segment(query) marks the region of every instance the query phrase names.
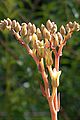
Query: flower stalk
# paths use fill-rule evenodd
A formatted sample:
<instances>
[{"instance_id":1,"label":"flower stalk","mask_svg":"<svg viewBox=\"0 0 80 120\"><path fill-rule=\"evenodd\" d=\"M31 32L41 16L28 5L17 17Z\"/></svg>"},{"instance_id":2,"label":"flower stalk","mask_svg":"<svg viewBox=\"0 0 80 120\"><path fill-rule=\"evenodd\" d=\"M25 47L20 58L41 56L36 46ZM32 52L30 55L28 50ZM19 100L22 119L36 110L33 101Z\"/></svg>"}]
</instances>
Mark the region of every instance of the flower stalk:
<instances>
[{"instance_id":1,"label":"flower stalk","mask_svg":"<svg viewBox=\"0 0 80 120\"><path fill-rule=\"evenodd\" d=\"M80 26L76 21L72 22L70 22L64 27L63 25L61 26L59 32L57 29L57 25L49 20L46 22L46 26L42 24L41 27L42 28L38 28L33 24L29 22L28 24L24 23L21 24L21 25L15 20L10 20L8 17L5 21L5 19L0 21L0 29L1 31L7 29L10 31L12 31L13 34L21 45L25 48L28 53L29 54L30 54L37 65L38 69L42 76L44 83L44 85L41 84L41 82L39 82L42 93L45 98L46 96L46 98L48 102L51 114L51 116L52 120L57 120L57 112L59 112L60 108L60 93L57 94L57 89L59 85L59 80L61 73L61 72L59 69L59 62L61 55L62 57L62 52L63 48L66 44L66 43L71 37L74 31L78 31L80 30ZM51 81L52 92L50 92L49 79L48 73L50 75ZM45 69L47 66L48 72L45 71ZM44 66L44 61L47 64L45 65ZM54 53L54 58L53 56ZM32 44L29 44L30 43Z\"/></svg>"}]
</instances>

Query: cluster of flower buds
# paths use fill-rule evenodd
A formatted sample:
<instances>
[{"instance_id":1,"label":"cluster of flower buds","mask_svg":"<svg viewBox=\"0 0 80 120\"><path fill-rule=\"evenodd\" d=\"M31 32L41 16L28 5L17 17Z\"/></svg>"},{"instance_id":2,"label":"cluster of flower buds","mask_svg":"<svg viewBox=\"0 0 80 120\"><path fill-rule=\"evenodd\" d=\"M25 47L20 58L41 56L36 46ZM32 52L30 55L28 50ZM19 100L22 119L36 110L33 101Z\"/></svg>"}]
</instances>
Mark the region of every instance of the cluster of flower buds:
<instances>
[{"instance_id":1,"label":"cluster of flower buds","mask_svg":"<svg viewBox=\"0 0 80 120\"><path fill-rule=\"evenodd\" d=\"M78 31L80 30L80 25L76 22L74 20L73 24L72 22L69 22L66 26L65 28L63 25L61 26L59 31L57 31L57 26L53 21L52 23L49 19L46 23L46 26L42 24L41 27L41 29L37 28L36 27L35 25L30 23L30 21L27 25L27 23L22 23L20 26L19 22L15 21L17 20L13 20L11 21L8 17L6 21L6 19L0 21L0 30L4 30L5 28L9 30L13 30L17 33L23 38L25 37L27 41L35 40L33 39L34 37L34 33L37 39L35 43L36 45L37 41L37 40L42 41L43 38L45 47L46 47L46 43L48 47L50 44L55 47L60 46L58 45L62 44L63 41L65 36L69 33L75 31L75 30ZM46 42L47 40L47 44Z\"/></svg>"},{"instance_id":2,"label":"cluster of flower buds","mask_svg":"<svg viewBox=\"0 0 80 120\"><path fill-rule=\"evenodd\" d=\"M26 23L22 23L21 25L15 20L10 20L8 17L6 21L6 19L0 21L0 30L2 30L7 29L16 32L19 37L20 38L26 41L26 45L27 44L30 42L32 43L29 45L33 45L31 47L33 52L40 61L42 57L43 59L44 57L46 65L49 69L48 68L52 81L52 87L53 91L52 92L52 96L54 96L56 88L59 86L59 78L61 74L61 71L56 71L55 67L52 71L53 60L52 55L53 50L52 48L56 49L57 50L56 48L58 47L59 48L61 44L62 46L65 40L66 37L67 41L71 36L74 31L78 31L80 30L80 26L76 21L72 22L69 22L65 27L62 25L59 30L58 32L57 30L57 26L53 21L52 23L49 19L46 23L46 25L41 24L41 28L35 28L37 27L33 24L29 22L28 24Z\"/></svg>"},{"instance_id":3,"label":"cluster of flower buds","mask_svg":"<svg viewBox=\"0 0 80 120\"><path fill-rule=\"evenodd\" d=\"M65 36L71 32L76 31L74 30L79 31L80 29L80 25L76 22L74 20L73 24L72 22L69 22L66 26L65 28L63 25L62 25L59 30L58 32L57 30L57 26L53 21L52 23L49 19L46 23L46 25L43 25L42 23L41 28L35 28L37 27L33 24L29 22L28 24L26 23L22 23L20 26L19 22L18 22L15 20L10 20L8 17L7 19L1 20L0 23L0 30L8 29L9 30L14 30L18 35L20 37L26 41L26 43L27 45L30 41L32 44L31 43L32 47L32 48L36 55L40 58L45 58L47 65L52 65L53 63L52 57L51 46L55 47L55 48L60 46L63 43Z\"/></svg>"}]
</instances>

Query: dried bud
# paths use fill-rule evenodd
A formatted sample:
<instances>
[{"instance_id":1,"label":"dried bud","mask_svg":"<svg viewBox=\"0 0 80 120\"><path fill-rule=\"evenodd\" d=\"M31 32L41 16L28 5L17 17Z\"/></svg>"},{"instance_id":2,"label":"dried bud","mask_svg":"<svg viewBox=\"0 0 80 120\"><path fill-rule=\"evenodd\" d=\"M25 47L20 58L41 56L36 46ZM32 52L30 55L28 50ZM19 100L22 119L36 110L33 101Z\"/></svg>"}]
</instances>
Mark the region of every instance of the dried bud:
<instances>
[{"instance_id":1,"label":"dried bud","mask_svg":"<svg viewBox=\"0 0 80 120\"><path fill-rule=\"evenodd\" d=\"M45 59L47 66L49 66L53 64L52 53L53 52L49 50L51 49L47 49L46 52Z\"/></svg>"},{"instance_id":2,"label":"dried bud","mask_svg":"<svg viewBox=\"0 0 80 120\"><path fill-rule=\"evenodd\" d=\"M16 24L15 30L17 31L15 32L19 32L21 29L21 27L18 21Z\"/></svg>"},{"instance_id":3,"label":"dried bud","mask_svg":"<svg viewBox=\"0 0 80 120\"><path fill-rule=\"evenodd\" d=\"M60 33L63 35L67 34L66 33L66 31L63 25L60 27Z\"/></svg>"},{"instance_id":4,"label":"dried bud","mask_svg":"<svg viewBox=\"0 0 80 120\"><path fill-rule=\"evenodd\" d=\"M12 25L12 21L8 18L7 17L8 24L9 25L7 26Z\"/></svg>"},{"instance_id":5,"label":"dried bud","mask_svg":"<svg viewBox=\"0 0 80 120\"><path fill-rule=\"evenodd\" d=\"M51 30L53 26L51 21L49 19L46 24L47 29L50 30Z\"/></svg>"},{"instance_id":6,"label":"dried bud","mask_svg":"<svg viewBox=\"0 0 80 120\"><path fill-rule=\"evenodd\" d=\"M16 25L16 20L13 20L12 23L11 28L14 29L15 29Z\"/></svg>"},{"instance_id":7,"label":"dried bud","mask_svg":"<svg viewBox=\"0 0 80 120\"><path fill-rule=\"evenodd\" d=\"M50 39L50 33L45 27L43 30L43 36L48 39Z\"/></svg>"},{"instance_id":8,"label":"dried bud","mask_svg":"<svg viewBox=\"0 0 80 120\"><path fill-rule=\"evenodd\" d=\"M42 34L39 28L37 28L37 36L40 41L42 38Z\"/></svg>"},{"instance_id":9,"label":"dried bud","mask_svg":"<svg viewBox=\"0 0 80 120\"><path fill-rule=\"evenodd\" d=\"M62 43L63 39L63 38L60 32L57 33L58 39L60 41L60 45Z\"/></svg>"},{"instance_id":10,"label":"dried bud","mask_svg":"<svg viewBox=\"0 0 80 120\"><path fill-rule=\"evenodd\" d=\"M23 36L23 37L27 35L27 24L26 23L22 23L21 31L20 32L21 36Z\"/></svg>"}]
</instances>

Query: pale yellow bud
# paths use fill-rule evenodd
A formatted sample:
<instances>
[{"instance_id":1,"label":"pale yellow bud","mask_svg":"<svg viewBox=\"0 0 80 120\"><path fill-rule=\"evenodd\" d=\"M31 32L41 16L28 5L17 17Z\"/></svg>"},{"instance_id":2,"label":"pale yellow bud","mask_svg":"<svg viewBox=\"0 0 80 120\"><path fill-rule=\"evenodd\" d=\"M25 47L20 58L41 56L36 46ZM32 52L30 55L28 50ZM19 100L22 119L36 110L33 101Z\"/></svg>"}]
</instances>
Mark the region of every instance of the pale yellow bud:
<instances>
[{"instance_id":1,"label":"pale yellow bud","mask_svg":"<svg viewBox=\"0 0 80 120\"><path fill-rule=\"evenodd\" d=\"M45 27L43 30L43 36L48 39L50 39L50 33Z\"/></svg>"},{"instance_id":2,"label":"pale yellow bud","mask_svg":"<svg viewBox=\"0 0 80 120\"><path fill-rule=\"evenodd\" d=\"M52 23L53 25L52 29L52 33L56 33L57 31L57 26L53 21Z\"/></svg>"},{"instance_id":3,"label":"pale yellow bud","mask_svg":"<svg viewBox=\"0 0 80 120\"><path fill-rule=\"evenodd\" d=\"M28 26L28 35L32 35L33 33L32 27L33 29L33 27L31 23L29 21L27 28Z\"/></svg>"},{"instance_id":4,"label":"pale yellow bud","mask_svg":"<svg viewBox=\"0 0 80 120\"><path fill-rule=\"evenodd\" d=\"M63 38L60 32L57 33L58 39L60 41L60 45L62 43L63 39Z\"/></svg>"},{"instance_id":5,"label":"pale yellow bud","mask_svg":"<svg viewBox=\"0 0 80 120\"><path fill-rule=\"evenodd\" d=\"M34 33L32 36L32 44L33 48L36 48L36 42L38 39L37 35Z\"/></svg>"},{"instance_id":6,"label":"pale yellow bud","mask_svg":"<svg viewBox=\"0 0 80 120\"><path fill-rule=\"evenodd\" d=\"M6 26L2 21L0 24L0 30L4 30L6 27Z\"/></svg>"},{"instance_id":7,"label":"pale yellow bud","mask_svg":"<svg viewBox=\"0 0 80 120\"><path fill-rule=\"evenodd\" d=\"M32 27L32 25L29 21L28 25L28 29L31 29Z\"/></svg>"},{"instance_id":8,"label":"pale yellow bud","mask_svg":"<svg viewBox=\"0 0 80 120\"><path fill-rule=\"evenodd\" d=\"M73 24L74 23L70 22L68 24L70 28L73 28Z\"/></svg>"},{"instance_id":9,"label":"pale yellow bud","mask_svg":"<svg viewBox=\"0 0 80 120\"><path fill-rule=\"evenodd\" d=\"M22 23L21 25L26 27L27 29L27 24L26 23Z\"/></svg>"},{"instance_id":10,"label":"pale yellow bud","mask_svg":"<svg viewBox=\"0 0 80 120\"><path fill-rule=\"evenodd\" d=\"M26 23L22 23L21 31L20 32L21 36L23 36L23 37L27 35L27 24Z\"/></svg>"},{"instance_id":11,"label":"pale yellow bud","mask_svg":"<svg viewBox=\"0 0 80 120\"><path fill-rule=\"evenodd\" d=\"M52 45L56 47L60 45L59 44L58 36L59 35L55 34L53 36L52 34L51 41L51 43L54 44Z\"/></svg>"},{"instance_id":12,"label":"pale yellow bud","mask_svg":"<svg viewBox=\"0 0 80 120\"><path fill-rule=\"evenodd\" d=\"M41 28L42 33L45 27L42 23Z\"/></svg>"},{"instance_id":13,"label":"pale yellow bud","mask_svg":"<svg viewBox=\"0 0 80 120\"><path fill-rule=\"evenodd\" d=\"M80 30L80 26L75 20L73 24L74 24L74 28L77 32L78 31Z\"/></svg>"},{"instance_id":14,"label":"pale yellow bud","mask_svg":"<svg viewBox=\"0 0 80 120\"><path fill-rule=\"evenodd\" d=\"M37 28L37 33L36 33L39 40L43 39L42 38L42 34L39 28Z\"/></svg>"},{"instance_id":15,"label":"pale yellow bud","mask_svg":"<svg viewBox=\"0 0 80 120\"><path fill-rule=\"evenodd\" d=\"M68 23L66 26L66 31L69 33L71 29L70 28Z\"/></svg>"},{"instance_id":16,"label":"pale yellow bud","mask_svg":"<svg viewBox=\"0 0 80 120\"><path fill-rule=\"evenodd\" d=\"M59 78L61 74L61 71L56 71L55 67L52 71L52 68L50 66L49 71L52 81L52 87L58 87L59 85Z\"/></svg>"},{"instance_id":17,"label":"pale yellow bud","mask_svg":"<svg viewBox=\"0 0 80 120\"><path fill-rule=\"evenodd\" d=\"M56 34L54 34L55 42L55 46L58 46L59 44L58 35Z\"/></svg>"},{"instance_id":18,"label":"pale yellow bud","mask_svg":"<svg viewBox=\"0 0 80 120\"><path fill-rule=\"evenodd\" d=\"M34 33L32 36L32 41L38 40L38 38L36 34Z\"/></svg>"},{"instance_id":19,"label":"pale yellow bud","mask_svg":"<svg viewBox=\"0 0 80 120\"><path fill-rule=\"evenodd\" d=\"M45 58L46 65L47 65L49 66L53 64L52 53L53 52L49 50L51 49L47 49L46 51Z\"/></svg>"},{"instance_id":20,"label":"pale yellow bud","mask_svg":"<svg viewBox=\"0 0 80 120\"><path fill-rule=\"evenodd\" d=\"M9 25L7 26L12 25L12 21L8 18L7 17L8 24Z\"/></svg>"},{"instance_id":21,"label":"pale yellow bud","mask_svg":"<svg viewBox=\"0 0 80 120\"><path fill-rule=\"evenodd\" d=\"M0 23L4 24L4 22L5 21L1 20Z\"/></svg>"},{"instance_id":22,"label":"pale yellow bud","mask_svg":"<svg viewBox=\"0 0 80 120\"><path fill-rule=\"evenodd\" d=\"M37 49L37 55L39 59L43 58L45 54L44 43L43 39L42 41L37 40L36 43L37 47L36 51Z\"/></svg>"},{"instance_id":23,"label":"pale yellow bud","mask_svg":"<svg viewBox=\"0 0 80 120\"><path fill-rule=\"evenodd\" d=\"M63 35L67 34L66 33L66 31L63 25L60 27L60 33Z\"/></svg>"},{"instance_id":24,"label":"pale yellow bud","mask_svg":"<svg viewBox=\"0 0 80 120\"><path fill-rule=\"evenodd\" d=\"M55 67L53 70L52 78L53 78L52 82L52 86L53 86L56 87L54 86L58 87L59 85L59 78L61 74L61 71L56 71Z\"/></svg>"},{"instance_id":25,"label":"pale yellow bud","mask_svg":"<svg viewBox=\"0 0 80 120\"><path fill-rule=\"evenodd\" d=\"M4 19L4 24L7 26L8 25L8 21Z\"/></svg>"},{"instance_id":26,"label":"pale yellow bud","mask_svg":"<svg viewBox=\"0 0 80 120\"><path fill-rule=\"evenodd\" d=\"M16 25L16 20L13 20L12 23L11 28L14 29L15 29Z\"/></svg>"},{"instance_id":27,"label":"pale yellow bud","mask_svg":"<svg viewBox=\"0 0 80 120\"><path fill-rule=\"evenodd\" d=\"M32 28L32 32L35 33L36 33L36 27L33 23Z\"/></svg>"},{"instance_id":28,"label":"pale yellow bud","mask_svg":"<svg viewBox=\"0 0 80 120\"><path fill-rule=\"evenodd\" d=\"M53 26L51 21L49 19L46 24L47 29L50 30L51 30Z\"/></svg>"},{"instance_id":29,"label":"pale yellow bud","mask_svg":"<svg viewBox=\"0 0 80 120\"><path fill-rule=\"evenodd\" d=\"M37 56L40 58L38 59L43 58L44 58L45 52L45 51L44 47L40 47L40 49L38 46L37 51Z\"/></svg>"},{"instance_id":30,"label":"pale yellow bud","mask_svg":"<svg viewBox=\"0 0 80 120\"><path fill-rule=\"evenodd\" d=\"M21 29L21 27L18 21L16 24L15 30L17 31L15 32L19 32Z\"/></svg>"}]
</instances>

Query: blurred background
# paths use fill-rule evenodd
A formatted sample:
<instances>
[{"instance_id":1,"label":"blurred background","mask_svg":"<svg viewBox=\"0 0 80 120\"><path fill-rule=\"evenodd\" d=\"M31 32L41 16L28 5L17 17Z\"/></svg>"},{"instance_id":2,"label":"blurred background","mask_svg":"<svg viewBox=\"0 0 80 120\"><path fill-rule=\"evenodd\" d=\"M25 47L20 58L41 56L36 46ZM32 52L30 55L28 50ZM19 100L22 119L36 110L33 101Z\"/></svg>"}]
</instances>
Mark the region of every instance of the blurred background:
<instances>
[{"instance_id":1,"label":"blurred background","mask_svg":"<svg viewBox=\"0 0 80 120\"><path fill-rule=\"evenodd\" d=\"M26 51L16 40L8 31L3 31L5 32L0 32L0 120L51 120L50 117L50 113L47 101L42 95L38 81L39 80L43 81L42 80L42 78L33 59L26 53ZM20 23L23 22L29 22L29 21L39 26L43 23L45 24L45 23L49 18L53 21L60 27L61 24L65 25L68 21L73 21L75 20L80 23L80 0L0 0L0 20L8 17L11 19L15 19L19 21ZM67 46L65 46L63 53L63 55L60 61L60 68L62 72L59 89L58 89L61 93L61 108L59 113L58 114L58 119L61 120L80 120L80 33L78 32L73 35L73 36L70 41L67 42Z\"/></svg>"}]
</instances>

